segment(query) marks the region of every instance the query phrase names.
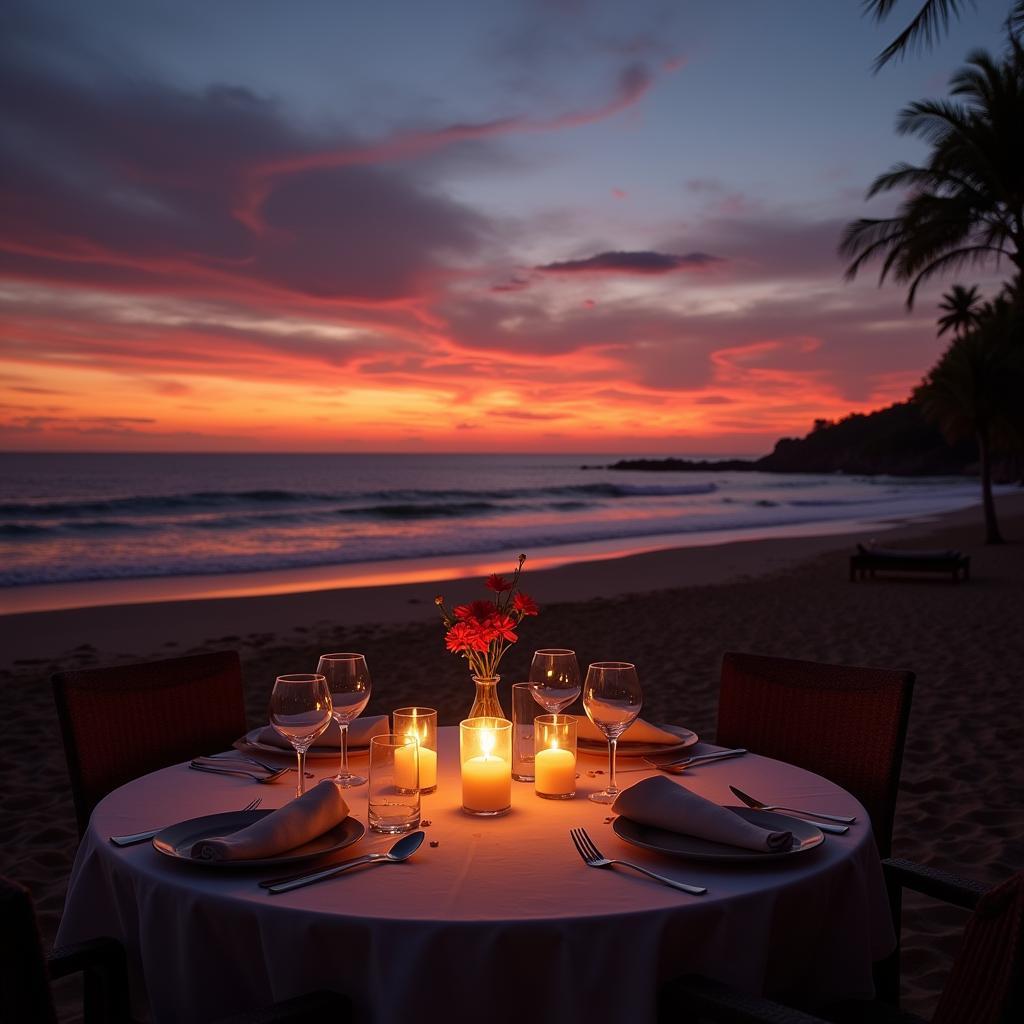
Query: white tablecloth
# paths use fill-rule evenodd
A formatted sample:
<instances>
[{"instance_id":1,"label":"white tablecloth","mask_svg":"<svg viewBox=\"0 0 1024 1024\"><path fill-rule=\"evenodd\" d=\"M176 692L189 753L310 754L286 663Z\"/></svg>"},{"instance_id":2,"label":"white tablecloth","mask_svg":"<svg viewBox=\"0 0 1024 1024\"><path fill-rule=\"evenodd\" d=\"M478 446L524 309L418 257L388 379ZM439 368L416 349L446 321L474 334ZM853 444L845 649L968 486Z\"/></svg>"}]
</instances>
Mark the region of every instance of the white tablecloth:
<instances>
[{"instance_id":1,"label":"white tablecloth","mask_svg":"<svg viewBox=\"0 0 1024 1024\"><path fill-rule=\"evenodd\" d=\"M440 729L439 790L423 798L428 842L405 864L370 867L290 894L269 897L256 879L288 872L217 869L170 860L148 845L115 848L107 838L205 814L237 809L258 794L265 809L280 806L293 794L294 773L272 786L190 771L184 764L153 773L112 793L97 806L75 861L58 942L63 944L106 934L126 944L134 978L136 1010L160 1024L194 1024L313 990L329 987L352 996L359 1020L388 1024L421 1020L479 1024L540 1021L588 1024L653 1021L658 983L683 972L700 972L756 993L798 988L827 999L871 994L871 962L891 951L893 940L880 865L865 812L853 797L826 780L795 767L751 755L695 770L677 781L722 804L733 804L730 782L762 798L859 817L847 836L827 838L821 848L755 867L688 862L629 846L612 832L608 809L585 799L585 793L604 787L606 776L588 777L585 770L606 767L602 758L581 757L578 798L568 802L535 798L532 784L513 783L513 811L500 819L469 818L460 811L457 729ZM692 897L622 869L597 871L583 865L569 839L570 826L585 826L606 855L635 860L676 879L708 886L708 895ZM345 855L385 848L394 840L369 833ZM365 788L348 791L354 814L365 822ZM334 773L336 761L310 760L319 775ZM622 786L645 777L627 773Z\"/></svg>"}]
</instances>

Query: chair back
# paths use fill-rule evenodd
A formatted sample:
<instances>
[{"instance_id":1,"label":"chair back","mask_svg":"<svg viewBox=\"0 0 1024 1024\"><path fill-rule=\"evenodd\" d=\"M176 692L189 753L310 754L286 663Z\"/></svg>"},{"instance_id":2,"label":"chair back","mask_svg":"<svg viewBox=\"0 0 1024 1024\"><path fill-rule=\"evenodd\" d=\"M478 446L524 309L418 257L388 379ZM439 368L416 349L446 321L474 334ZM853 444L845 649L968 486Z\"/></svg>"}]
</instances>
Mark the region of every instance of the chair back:
<instances>
[{"instance_id":1,"label":"chair back","mask_svg":"<svg viewBox=\"0 0 1024 1024\"><path fill-rule=\"evenodd\" d=\"M119 667L57 673L52 678L80 834L84 832L94 806L107 794L122 784L149 772L215 750L228 748L246 729L241 668L238 652L224 651Z\"/></svg>"},{"instance_id":2,"label":"chair back","mask_svg":"<svg viewBox=\"0 0 1024 1024\"><path fill-rule=\"evenodd\" d=\"M1014 1024L1024 1019L1024 985L1022 981L1024 950L1024 871L1020 871L982 897L969 920L949 978L943 990L933 1020L933 1024Z\"/></svg>"},{"instance_id":3,"label":"chair back","mask_svg":"<svg viewBox=\"0 0 1024 1024\"><path fill-rule=\"evenodd\" d=\"M745 747L759 754L789 762L828 778L854 795L869 813L876 842L882 857L890 854L895 807L915 674L909 671L843 666L733 652L723 656L716 742L723 745Z\"/></svg>"},{"instance_id":4,"label":"chair back","mask_svg":"<svg viewBox=\"0 0 1024 1024\"><path fill-rule=\"evenodd\" d=\"M57 1018L51 994L44 952L30 895L25 888L0 875L0 1017L6 1021L29 1021L41 1024L57 1024Z\"/></svg>"}]
</instances>

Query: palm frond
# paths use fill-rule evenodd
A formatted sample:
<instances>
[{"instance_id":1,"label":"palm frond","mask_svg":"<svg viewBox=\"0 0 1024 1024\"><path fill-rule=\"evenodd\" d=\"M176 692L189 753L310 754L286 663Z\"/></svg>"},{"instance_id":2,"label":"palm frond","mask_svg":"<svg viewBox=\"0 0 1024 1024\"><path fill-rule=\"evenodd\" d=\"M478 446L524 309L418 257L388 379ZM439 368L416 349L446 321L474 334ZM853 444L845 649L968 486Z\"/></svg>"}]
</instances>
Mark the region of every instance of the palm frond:
<instances>
[{"instance_id":1,"label":"palm frond","mask_svg":"<svg viewBox=\"0 0 1024 1024\"><path fill-rule=\"evenodd\" d=\"M902 57L910 49L918 50L931 45L947 31L951 16L958 18L965 4L964 0L925 0L909 24L876 58L873 64L873 70L876 74L882 67L897 56ZM865 7L880 23L889 15L895 6L895 0L867 0Z\"/></svg>"}]
</instances>

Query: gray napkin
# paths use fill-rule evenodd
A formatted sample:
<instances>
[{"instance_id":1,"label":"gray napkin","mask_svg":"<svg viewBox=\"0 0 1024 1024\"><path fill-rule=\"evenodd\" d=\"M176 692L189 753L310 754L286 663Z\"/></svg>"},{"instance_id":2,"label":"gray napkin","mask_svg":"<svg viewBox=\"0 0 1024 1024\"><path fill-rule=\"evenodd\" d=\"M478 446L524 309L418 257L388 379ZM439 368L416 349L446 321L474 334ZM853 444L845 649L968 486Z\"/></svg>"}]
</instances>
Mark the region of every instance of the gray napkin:
<instances>
[{"instance_id":1,"label":"gray napkin","mask_svg":"<svg viewBox=\"0 0 1024 1024\"><path fill-rule=\"evenodd\" d=\"M745 820L731 811L701 797L663 775L659 775L641 781L621 792L612 806L614 812L639 823L728 845L765 852L787 850L792 843L792 833L788 831L770 831Z\"/></svg>"},{"instance_id":2,"label":"gray napkin","mask_svg":"<svg viewBox=\"0 0 1024 1024\"><path fill-rule=\"evenodd\" d=\"M254 860L272 857L300 846L318 837L343 821L349 815L349 808L339 787L331 780L323 780L303 795L254 823L228 836L201 840L194 844L190 852L193 859L206 860Z\"/></svg>"},{"instance_id":3,"label":"gray napkin","mask_svg":"<svg viewBox=\"0 0 1024 1024\"><path fill-rule=\"evenodd\" d=\"M368 747L372 736L389 733L388 716L381 715L356 719L349 727L349 747ZM336 751L340 749L340 728L333 718L326 730L312 743L311 750L332 750ZM256 737L257 741L264 744L275 746L288 751L293 749L290 743L275 730L271 725L261 728Z\"/></svg>"}]
</instances>

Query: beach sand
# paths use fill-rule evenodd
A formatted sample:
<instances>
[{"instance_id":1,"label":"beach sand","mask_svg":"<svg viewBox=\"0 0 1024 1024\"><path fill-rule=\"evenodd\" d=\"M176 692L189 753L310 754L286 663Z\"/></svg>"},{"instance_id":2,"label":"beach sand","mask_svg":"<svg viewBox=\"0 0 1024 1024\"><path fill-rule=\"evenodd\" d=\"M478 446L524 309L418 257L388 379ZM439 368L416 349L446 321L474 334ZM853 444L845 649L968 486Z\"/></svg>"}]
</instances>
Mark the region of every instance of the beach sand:
<instances>
[{"instance_id":1,"label":"beach sand","mask_svg":"<svg viewBox=\"0 0 1024 1024\"><path fill-rule=\"evenodd\" d=\"M1024 756L1020 737L1024 711L1024 634L1020 627L1024 590L1024 494L999 499L1005 534L1019 542L984 547L978 508L886 531L883 543L959 548L972 555L972 581L955 585L946 578L888 578L850 584L846 564L854 543L876 533L747 542L666 551L532 572L528 560L522 587L542 605L542 615L523 624L522 638L502 662L502 698L507 707L508 682L524 676L535 647L571 646L583 664L602 659L628 659L638 664L645 691L645 718L682 724L713 738L721 653L736 650L848 664L909 668L917 674L895 831L894 854L993 884L1024 866ZM367 655L376 684L368 715L415 703L438 707L442 724L456 724L472 700L465 663L444 651L433 596L441 592L452 602L483 595L480 580L258 597L146 604L0 616L0 684L4 705L0 771L0 870L33 890L47 942L55 935L77 839L63 754L49 683L49 674L63 668L114 664L226 648L242 652L250 723L265 722L269 689L280 672L309 670L324 650L361 650ZM964 913L910 897L904 917L904 996L907 1009L929 1014L965 919Z\"/></svg>"}]
</instances>

